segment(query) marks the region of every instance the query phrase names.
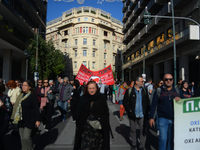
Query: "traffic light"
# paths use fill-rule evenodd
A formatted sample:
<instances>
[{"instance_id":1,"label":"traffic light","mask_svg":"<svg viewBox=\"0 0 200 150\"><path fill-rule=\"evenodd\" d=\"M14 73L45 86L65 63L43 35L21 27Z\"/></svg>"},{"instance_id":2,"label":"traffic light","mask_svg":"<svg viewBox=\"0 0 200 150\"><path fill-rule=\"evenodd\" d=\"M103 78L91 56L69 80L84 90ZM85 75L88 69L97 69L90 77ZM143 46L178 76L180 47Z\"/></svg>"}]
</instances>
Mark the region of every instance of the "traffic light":
<instances>
[{"instance_id":1,"label":"traffic light","mask_svg":"<svg viewBox=\"0 0 200 150\"><path fill-rule=\"evenodd\" d=\"M144 15L148 15L149 16L144 16L144 24L151 24L151 16L150 18L151 13L149 12L144 12Z\"/></svg>"}]
</instances>

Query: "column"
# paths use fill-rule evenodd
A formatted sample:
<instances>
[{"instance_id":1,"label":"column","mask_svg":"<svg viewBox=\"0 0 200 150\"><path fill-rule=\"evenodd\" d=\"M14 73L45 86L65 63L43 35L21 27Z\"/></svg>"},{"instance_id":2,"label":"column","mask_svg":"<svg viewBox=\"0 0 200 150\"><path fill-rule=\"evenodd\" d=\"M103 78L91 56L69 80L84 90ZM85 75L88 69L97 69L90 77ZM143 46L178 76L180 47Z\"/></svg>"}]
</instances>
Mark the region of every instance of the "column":
<instances>
[{"instance_id":1,"label":"column","mask_svg":"<svg viewBox=\"0 0 200 150\"><path fill-rule=\"evenodd\" d=\"M24 81L26 78L26 58L22 58L21 63L21 79L22 77Z\"/></svg>"},{"instance_id":2,"label":"column","mask_svg":"<svg viewBox=\"0 0 200 150\"><path fill-rule=\"evenodd\" d=\"M3 76L2 76L5 81L6 84L11 78L12 68L12 50L4 50L3 53L3 74L2 72Z\"/></svg>"},{"instance_id":3,"label":"column","mask_svg":"<svg viewBox=\"0 0 200 150\"><path fill-rule=\"evenodd\" d=\"M179 57L179 78L183 78L181 79L186 80L189 82L189 66L188 55L186 55L180 54Z\"/></svg>"},{"instance_id":4,"label":"column","mask_svg":"<svg viewBox=\"0 0 200 150\"><path fill-rule=\"evenodd\" d=\"M172 74L171 70L173 69L171 69L172 65L172 61L168 60L165 59L164 62L164 74L168 74L166 73Z\"/></svg>"},{"instance_id":5,"label":"column","mask_svg":"<svg viewBox=\"0 0 200 150\"><path fill-rule=\"evenodd\" d=\"M155 83L159 78L160 70L160 65L158 64L154 64L153 69L154 73L153 71L153 79Z\"/></svg>"},{"instance_id":6,"label":"column","mask_svg":"<svg viewBox=\"0 0 200 150\"><path fill-rule=\"evenodd\" d=\"M143 68L139 68L139 76L142 76L143 72Z\"/></svg>"},{"instance_id":7,"label":"column","mask_svg":"<svg viewBox=\"0 0 200 150\"><path fill-rule=\"evenodd\" d=\"M146 66L146 72L145 70L146 76L146 78L151 77L152 79L151 74L151 67L150 66Z\"/></svg>"},{"instance_id":8,"label":"column","mask_svg":"<svg viewBox=\"0 0 200 150\"><path fill-rule=\"evenodd\" d=\"M129 69L129 81L131 81L131 69Z\"/></svg>"}]
</instances>

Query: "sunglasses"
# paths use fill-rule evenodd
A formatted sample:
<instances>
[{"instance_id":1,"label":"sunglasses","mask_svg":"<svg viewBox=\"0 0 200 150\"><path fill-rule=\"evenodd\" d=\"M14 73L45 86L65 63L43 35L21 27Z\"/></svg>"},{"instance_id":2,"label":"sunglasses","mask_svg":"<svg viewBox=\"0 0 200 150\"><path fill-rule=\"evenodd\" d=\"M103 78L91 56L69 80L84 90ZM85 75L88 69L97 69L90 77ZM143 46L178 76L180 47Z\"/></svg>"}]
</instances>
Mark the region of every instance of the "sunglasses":
<instances>
[{"instance_id":1,"label":"sunglasses","mask_svg":"<svg viewBox=\"0 0 200 150\"><path fill-rule=\"evenodd\" d=\"M170 78L165 78L165 81L169 81L168 80L172 81L174 79Z\"/></svg>"}]
</instances>

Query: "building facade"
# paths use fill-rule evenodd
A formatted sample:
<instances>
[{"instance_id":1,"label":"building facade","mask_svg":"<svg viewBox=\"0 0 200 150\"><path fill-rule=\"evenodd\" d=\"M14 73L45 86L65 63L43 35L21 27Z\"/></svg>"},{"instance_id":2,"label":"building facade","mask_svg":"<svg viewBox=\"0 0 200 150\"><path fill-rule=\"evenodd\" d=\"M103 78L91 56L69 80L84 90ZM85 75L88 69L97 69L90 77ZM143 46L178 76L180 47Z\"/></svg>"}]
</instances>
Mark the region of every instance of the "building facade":
<instances>
[{"instance_id":1,"label":"building facade","mask_svg":"<svg viewBox=\"0 0 200 150\"><path fill-rule=\"evenodd\" d=\"M0 0L0 15L2 16L2 20L0 20L0 77L6 82L11 79L21 79L25 80L27 71L26 68L26 57L24 54L24 50L27 48L30 38L34 38L35 31L36 27L40 29L40 32L45 33L46 27L47 2L47 0L25 0L27 1L21 0ZM29 77L30 80L31 73Z\"/></svg>"},{"instance_id":2,"label":"building facade","mask_svg":"<svg viewBox=\"0 0 200 150\"><path fill-rule=\"evenodd\" d=\"M158 79L162 79L164 74L169 73L174 74L174 59L173 36L172 19L158 18L151 18L151 24L144 24L144 12L149 12L153 15L164 16L172 16L171 4L170 0L127 0L123 2L124 6L122 10L124 15L122 20L124 24L123 28L124 36L123 42L126 46L123 50L124 63L123 67L126 81L136 76L141 75L145 73L147 77L152 77L155 83ZM192 38L195 31L191 25L196 25L192 21L180 19L175 19L175 30L176 52L176 66L177 78L181 78L190 82L194 81L197 82L199 81L200 72L199 65L199 61L194 58L199 54L200 48L200 41ZM173 0L174 4L174 13L176 17L187 17L199 22L200 19L199 0ZM146 61L143 68L143 59ZM198 26L196 32L200 32Z\"/></svg>"},{"instance_id":3,"label":"building facade","mask_svg":"<svg viewBox=\"0 0 200 150\"><path fill-rule=\"evenodd\" d=\"M72 81L77 74L81 65L82 64L91 70L94 71L100 70L111 64L113 71L119 72L121 68L120 61L120 55L118 55L119 51L123 47L122 42L123 37L122 28L122 23L118 20L114 18L108 13L102 10L91 7L80 7L71 9L63 13L61 17L55 19L47 23L46 34L46 39L48 40L52 39L53 42L56 48L61 50L65 56L66 62L66 69L62 76L68 76Z\"/></svg>"}]
</instances>

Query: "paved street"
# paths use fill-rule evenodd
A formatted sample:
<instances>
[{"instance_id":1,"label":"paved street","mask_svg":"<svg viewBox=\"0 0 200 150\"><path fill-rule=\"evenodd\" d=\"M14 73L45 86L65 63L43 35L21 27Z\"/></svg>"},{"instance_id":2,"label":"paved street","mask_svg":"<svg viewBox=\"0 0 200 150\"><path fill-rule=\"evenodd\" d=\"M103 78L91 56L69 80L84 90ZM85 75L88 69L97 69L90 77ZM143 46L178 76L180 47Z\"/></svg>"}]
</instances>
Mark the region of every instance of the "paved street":
<instances>
[{"instance_id":1,"label":"paved street","mask_svg":"<svg viewBox=\"0 0 200 150\"><path fill-rule=\"evenodd\" d=\"M52 121L52 129L48 132L44 132L43 125L41 124L39 128L39 134L35 135L33 139L34 145L34 149L37 150L72 150L73 148L74 139L75 133L75 122L72 122L72 118L70 114L70 110L68 113L68 117L66 122L61 122L60 113L56 108L54 114ZM119 113L119 105L113 104L109 101L108 100L108 104L110 113L110 123L115 140L110 139L110 142L111 150L130 150L129 126L129 121L127 117L128 116L124 116L124 120L123 121L119 121L118 117ZM20 140L19 136L12 136L11 134L12 128L10 125L9 131L6 135L4 139L6 144L6 149L9 150L20 150L21 147ZM156 150L157 148L157 140L155 132L149 128L148 132L148 136L146 144L146 150Z\"/></svg>"}]
</instances>

